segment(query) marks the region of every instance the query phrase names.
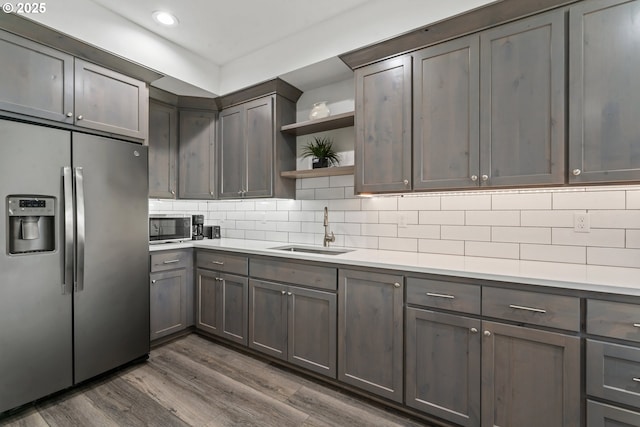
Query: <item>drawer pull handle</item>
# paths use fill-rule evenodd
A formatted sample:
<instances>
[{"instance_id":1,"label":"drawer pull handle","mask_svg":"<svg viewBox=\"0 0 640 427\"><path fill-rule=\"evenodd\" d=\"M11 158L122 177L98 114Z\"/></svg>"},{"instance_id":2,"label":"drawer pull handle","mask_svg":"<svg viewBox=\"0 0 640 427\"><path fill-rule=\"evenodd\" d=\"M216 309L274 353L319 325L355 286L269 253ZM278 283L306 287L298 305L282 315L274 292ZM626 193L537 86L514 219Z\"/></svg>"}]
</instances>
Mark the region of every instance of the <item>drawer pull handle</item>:
<instances>
[{"instance_id":1,"label":"drawer pull handle","mask_svg":"<svg viewBox=\"0 0 640 427\"><path fill-rule=\"evenodd\" d=\"M640 323L634 323L633 326L639 328L640 328Z\"/></svg>"},{"instance_id":2,"label":"drawer pull handle","mask_svg":"<svg viewBox=\"0 0 640 427\"><path fill-rule=\"evenodd\" d=\"M546 313L546 310L542 309L528 307L511 304L511 305L508 306L513 309L528 311L538 313Z\"/></svg>"},{"instance_id":3,"label":"drawer pull handle","mask_svg":"<svg viewBox=\"0 0 640 427\"><path fill-rule=\"evenodd\" d=\"M455 296L451 295L435 293L427 292L426 295L432 297L442 298L451 299L455 299Z\"/></svg>"},{"instance_id":4,"label":"drawer pull handle","mask_svg":"<svg viewBox=\"0 0 640 427\"><path fill-rule=\"evenodd\" d=\"M212 264L219 265L224 265L224 262L218 261L211 261Z\"/></svg>"},{"instance_id":5,"label":"drawer pull handle","mask_svg":"<svg viewBox=\"0 0 640 427\"><path fill-rule=\"evenodd\" d=\"M173 260L168 260L163 262L163 264L169 264L181 262L180 261L179 259L175 259Z\"/></svg>"},{"instance_id":6,"label":"drawer pull handle","mask_svg":"<svg viewBox=\"0 0 640 427\"><path fill-rule=\"evenodd\" d=\"M635 382L640 382L640 378L636 377L634 377L633 380Z\"/></svg>"}]
</instances>

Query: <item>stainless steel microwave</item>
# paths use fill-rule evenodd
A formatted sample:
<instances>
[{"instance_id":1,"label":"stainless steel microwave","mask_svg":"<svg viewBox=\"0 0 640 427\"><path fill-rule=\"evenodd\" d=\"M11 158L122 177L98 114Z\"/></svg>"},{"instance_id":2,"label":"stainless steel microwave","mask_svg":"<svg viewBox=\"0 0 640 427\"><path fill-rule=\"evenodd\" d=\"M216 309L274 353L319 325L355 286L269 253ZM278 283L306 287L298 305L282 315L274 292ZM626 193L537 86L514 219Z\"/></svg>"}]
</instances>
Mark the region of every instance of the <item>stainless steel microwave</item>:
<instances>
[{"instance_id":1,"label":"stainless steel microwave","mask_svg":"<svg viewBox=\"0 0 640 427\"><path fill-rule=\"evenodd\" d=\"M191 216L156 215L149 216L149 242L152 244L160 243L177 242L191 240Z\"/></svg>"}]
</instances>

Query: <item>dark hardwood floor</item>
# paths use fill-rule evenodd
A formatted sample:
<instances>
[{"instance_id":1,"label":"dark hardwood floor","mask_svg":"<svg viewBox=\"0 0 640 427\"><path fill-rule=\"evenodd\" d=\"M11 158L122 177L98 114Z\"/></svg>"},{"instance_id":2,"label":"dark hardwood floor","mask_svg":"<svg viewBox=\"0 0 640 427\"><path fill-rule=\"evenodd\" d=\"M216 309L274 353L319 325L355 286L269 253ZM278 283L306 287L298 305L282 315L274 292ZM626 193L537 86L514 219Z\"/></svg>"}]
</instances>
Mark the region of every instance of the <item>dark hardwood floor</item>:
<instances>
[{"instance_id":1,"label":"dark hardwood floor","mask_svg":"<svg viewBox=\"0 0 640 427\"><path fill-rule=\"evenodd\" d=\"M387 411L375 404L300 376L274 365L237 352L193 334L152 350L148 362L135 365L36 404L8 417L0 418L0 425L7 426L63 427L78 426L271 426L277 427L292 426L419 426L426 425L398 413Z\"/></svg>"}]
</instances>

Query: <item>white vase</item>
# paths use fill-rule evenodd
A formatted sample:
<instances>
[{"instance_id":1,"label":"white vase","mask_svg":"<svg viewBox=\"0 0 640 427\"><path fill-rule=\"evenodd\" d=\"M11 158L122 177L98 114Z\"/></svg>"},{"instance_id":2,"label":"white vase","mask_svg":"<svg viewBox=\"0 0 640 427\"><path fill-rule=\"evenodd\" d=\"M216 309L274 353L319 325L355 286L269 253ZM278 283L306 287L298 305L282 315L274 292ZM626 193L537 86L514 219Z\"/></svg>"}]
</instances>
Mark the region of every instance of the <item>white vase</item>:
<instances>
[{"instance_id":1,"label":"white vase","mask_svg":"<svg viewBox=\"0 0 640 427\"><path fill-rule=\"evenodd\" d=\"M309 115L309 119L311 120L323 118L327 117L330 115L330 111L327 105L326 106L326 101L321 101L323 102L318 102L313 104L313 107Z\"/></svg>"}]
</instances>

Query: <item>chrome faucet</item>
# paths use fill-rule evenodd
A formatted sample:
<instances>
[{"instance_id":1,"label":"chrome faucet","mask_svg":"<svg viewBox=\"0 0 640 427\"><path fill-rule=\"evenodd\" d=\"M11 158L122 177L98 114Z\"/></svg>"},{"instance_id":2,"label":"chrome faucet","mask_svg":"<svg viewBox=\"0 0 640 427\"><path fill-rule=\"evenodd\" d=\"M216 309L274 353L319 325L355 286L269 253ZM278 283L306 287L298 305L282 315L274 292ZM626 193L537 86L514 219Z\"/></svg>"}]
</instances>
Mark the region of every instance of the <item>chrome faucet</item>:
<instances>
[{"instance_id":1,"label":"chrome faucet","mask_svg":"<svg viewBox=\"0 0 640 427\"><path fill-rule=\"evenodd\" d=\"M329 223L328 216L328 207L324 207L324 220L323 224L325 229L325 232L323 241L323 245L324 247L328 247L330 242L335 242L335 236L333 232L328 232Z\"/></svg>"}]
</instances>

